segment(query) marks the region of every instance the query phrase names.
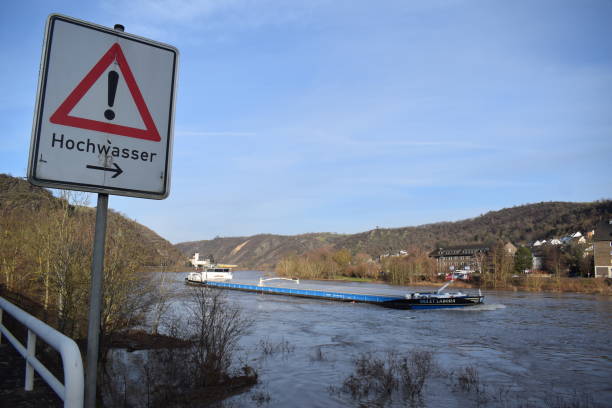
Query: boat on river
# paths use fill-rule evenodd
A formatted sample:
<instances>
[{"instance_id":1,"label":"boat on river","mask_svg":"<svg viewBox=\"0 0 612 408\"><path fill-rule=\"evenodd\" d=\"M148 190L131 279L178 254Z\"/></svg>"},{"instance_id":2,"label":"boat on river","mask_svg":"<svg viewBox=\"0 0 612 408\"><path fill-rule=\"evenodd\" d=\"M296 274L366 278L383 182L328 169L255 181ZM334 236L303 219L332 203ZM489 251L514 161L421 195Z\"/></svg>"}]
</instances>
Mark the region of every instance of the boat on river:
<instances>
[{"instance_id":1,"label":"boat on river","mask_svg":"<svg viewBox=\"0 0 612 408\"><path fill-rule=\"evenodd\" d=\"M238 265L216 264L212 264L212 265L205 267L200 271L190 272L186 279L187 283L203 283L209 281L222 281L229 280L233 279L232 269Z\"/></svg>"},{"instance_id":2,"label":"boat on river","mask_svg":"<svg viewBox=\"0 0 612 408\"><path fill-rule=\"evenodd\" d=\"M368 303L395 309L420 309L453 308L477 305L484 302L484 296L480 293L472 295L459 292L443 292L453 281L448 282L436 292L413 292L400 296L342 292L271 286L266 286L264 281L277 280L289 280L299 284L298 279L279 278L261 279L258 285L228 282L233 278L228 276L227 272L219 271L207 276L202 272L191 272L185 280L188 285L201 285L213 288L235 290L254 293L280 295L358 303ZM226 269L224 268L211 268L215 269Z\"/></svg>"},{"instance_id":3,"label":"boat on river","mask_svg":"<svg viewBox=\"0 0 612 408\"><path fill-rule=\"evenodd\" d=\"M460 292L443 292L447 287L455 281L452 279L435 292L413 292L406 294L404 299L399 299L383 306L401 309L413 309L442 308L472 306L484 303L484 296L479 289L478 294L468 294Z\"/></svg>"}]
</instances>

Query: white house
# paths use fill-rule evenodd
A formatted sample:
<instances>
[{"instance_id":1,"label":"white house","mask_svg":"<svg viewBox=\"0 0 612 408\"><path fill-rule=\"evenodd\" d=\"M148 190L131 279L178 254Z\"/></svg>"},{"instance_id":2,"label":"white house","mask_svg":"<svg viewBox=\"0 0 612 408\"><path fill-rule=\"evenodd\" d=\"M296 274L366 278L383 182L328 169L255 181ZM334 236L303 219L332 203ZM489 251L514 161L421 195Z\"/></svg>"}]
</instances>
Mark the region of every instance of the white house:
<instances>
[{"instance_id":1,"label":"white house","mask_svg":"<svg viewBox=\"0 0 612 408\"><path fill-rule=\"evenodd\" d=\"M586 239L582 235L578 237L574 237L573 242L578 242L576 243L584 244L586 243Z\"/></svg>"}]
</instances>

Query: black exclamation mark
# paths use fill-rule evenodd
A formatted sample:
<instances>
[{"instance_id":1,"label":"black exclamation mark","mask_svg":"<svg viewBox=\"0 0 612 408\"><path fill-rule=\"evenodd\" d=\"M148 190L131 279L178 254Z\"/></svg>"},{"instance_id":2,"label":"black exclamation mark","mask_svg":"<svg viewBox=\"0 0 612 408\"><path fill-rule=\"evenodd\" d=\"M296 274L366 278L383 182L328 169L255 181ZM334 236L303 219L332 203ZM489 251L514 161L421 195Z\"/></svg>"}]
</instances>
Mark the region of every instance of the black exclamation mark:
<instances>
[{"instance_id":1,"label":"black exclamation mark","mask_svg":"<svg viewBox=\"0 0 612 408\"><path fill-rule=\"evenodd\" d=\"M108 105L113 108L117 87L119 75L116 71L111 70L108 74ZM109 120L114 120L115 114L112 109L107 109L104 113L105 118Z\"/></svg>"}]
</instances>

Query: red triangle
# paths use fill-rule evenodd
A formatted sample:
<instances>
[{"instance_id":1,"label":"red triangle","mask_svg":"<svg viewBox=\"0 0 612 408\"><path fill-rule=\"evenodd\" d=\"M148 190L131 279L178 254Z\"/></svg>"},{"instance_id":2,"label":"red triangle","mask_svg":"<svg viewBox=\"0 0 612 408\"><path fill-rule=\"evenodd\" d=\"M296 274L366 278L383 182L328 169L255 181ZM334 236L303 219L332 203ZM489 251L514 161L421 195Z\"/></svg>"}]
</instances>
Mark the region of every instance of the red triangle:
<instances>
[{"instance_id":1,"label":"red triangle","mask_svg":"<svg viewBox=\"0 0 612 408\"><path fill-rule=\"evenodd\" d=\"M125 57L119 44L115 42L76 87L50 118L50 122L56 124L130 137L160 142L161 138L140 91ZM72 116L68 115L77 104L110 65L116 60L146 128L142 129Z\"/></svg>"}]
</instances>

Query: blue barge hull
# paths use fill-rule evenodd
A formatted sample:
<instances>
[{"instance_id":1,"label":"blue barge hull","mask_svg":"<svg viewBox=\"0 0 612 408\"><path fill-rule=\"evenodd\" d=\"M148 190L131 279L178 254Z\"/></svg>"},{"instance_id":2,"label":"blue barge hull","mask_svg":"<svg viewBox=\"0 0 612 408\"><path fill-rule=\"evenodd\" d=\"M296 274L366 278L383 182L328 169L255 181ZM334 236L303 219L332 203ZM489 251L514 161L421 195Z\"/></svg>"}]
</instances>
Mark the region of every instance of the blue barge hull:
<instances>
[{"instance_id":1,"label":"blue barge hull","mask_svg":"<svg viewBox=\"0 0 612 408\"><path fill-rule=\"evenodd\" d=\"M373 295L326 291L275 287L232 283L211 281L197 282L186 280L187 284L192 284L218 288L243 291L255 293L280 295L319 299L349 302L354 302L376 304L384 307L398 309L424 309L460 307L482 303L483 296L468 296L446 299L439 301L433 302L427 299L408 299L405 297Z\"/></svg>"}]
</instances>

